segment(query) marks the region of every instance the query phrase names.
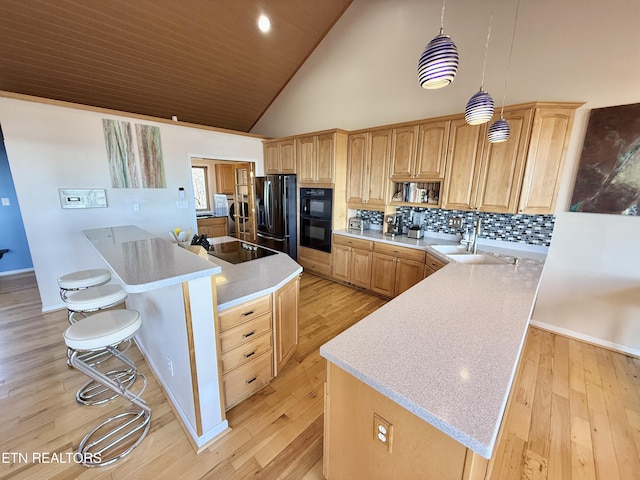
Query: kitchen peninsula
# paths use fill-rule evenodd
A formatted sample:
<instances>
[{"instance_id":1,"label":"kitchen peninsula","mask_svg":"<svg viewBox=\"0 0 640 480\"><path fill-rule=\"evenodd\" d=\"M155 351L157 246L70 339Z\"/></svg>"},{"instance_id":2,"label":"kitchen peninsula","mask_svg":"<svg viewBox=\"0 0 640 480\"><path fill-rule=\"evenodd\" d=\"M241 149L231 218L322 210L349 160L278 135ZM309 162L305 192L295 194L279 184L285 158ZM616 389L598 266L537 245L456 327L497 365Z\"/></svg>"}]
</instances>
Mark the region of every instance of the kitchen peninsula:
<instances>
[{"instance_id":1,"label":"kitchen peninsula","mask_svg":"<svg viewBox=\"0 0 640 480\"><path fill-rule=\"evenodd\" d=\"M249 320L244 325L250 324L261 310L244 307L255 302L263 308L267 298L269 322L273 310L275 329L269 324L267 331L282 335L281 325L295 324L295 328L287 330L282 349L276 340L274 360L263 351L252 356L261 359L260 367L267 371L260 380L266 382L278 372L272 362L281 366L288 358L278 354L278 350L286 355L297 342L297 300L298 276L302 268L286 255L278 254L237 265L232 264L208 255L204 258L141 229L128 225L82 231L107 264L128 294L127 306L140 312L143 326L136 338L136 342L187 430L197 450L228 429L224 411L229 404L227 390L232 390L235 400L244 398L258 387L259 381L250 381L250 390L225 383L228 373L225 369L248 374L246 364L241 361L225 368L225 348L231 351L243 346L227 333L235 333L235 328L226 329L237 310ZM284 301L296 315L281 317L278 301ZM249 335L269 340L271 349L271 336L257 330ZM230 237L216 237L212 242L238 241ZM254 321L264 323L264 315Z\"/></svg>"},{"instance_id":2,"label":"kitchen peninsula","mask_svg":"<svg viewBox=\"0 0 640 480\"><path fill-rule=\"evenodd\" d=\"M522 258L519 264L502 263L475 265L450 261L448 265L428 277L321 347L321 355L327 359L327 384L325 402L324 474L328 478L413 478L464 479L485 478L488 461L492 455L523 345L543 263L539 260ZM425 241L407 240L400 245L425 250L429 253L444 258ZM371 238L366 234L353 237Z\"/></svg>"}]
</instances>

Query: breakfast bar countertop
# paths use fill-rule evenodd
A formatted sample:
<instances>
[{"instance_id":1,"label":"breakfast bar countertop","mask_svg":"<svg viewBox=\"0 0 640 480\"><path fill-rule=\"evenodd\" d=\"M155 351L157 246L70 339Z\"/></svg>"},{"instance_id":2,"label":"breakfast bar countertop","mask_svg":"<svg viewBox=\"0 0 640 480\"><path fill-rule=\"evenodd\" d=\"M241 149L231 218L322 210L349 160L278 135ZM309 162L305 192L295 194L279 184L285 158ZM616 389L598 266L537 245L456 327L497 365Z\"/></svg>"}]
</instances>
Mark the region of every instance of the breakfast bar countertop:
<instances>
[{"instance_id":1,"label":"breakfast bar countertop","mask_svg":"<svg viewBox=\"0 0 640 480\"><path fill-rule=\"evenodd\" d=\"M221 269L219 265L201 258L171 242L133 225L128 225L85 230L82 232L110 267L121 282L123 289L128 293L139 293L174 284L220 273Z\"/></svg>"},{"instance_id":2,"label":"breakfast bar countertop","mask_svg":"<svg viewBox=\"0 0 640 480\"><path fill-rule=\"evenodd\" d=\"M521 353L543 265L543 261L525 258L517 265L508 264L476 265L451 262L322 346L320 352L323 357L381 393L483 457L491 458Z\"/></svg>"}]
</instances>

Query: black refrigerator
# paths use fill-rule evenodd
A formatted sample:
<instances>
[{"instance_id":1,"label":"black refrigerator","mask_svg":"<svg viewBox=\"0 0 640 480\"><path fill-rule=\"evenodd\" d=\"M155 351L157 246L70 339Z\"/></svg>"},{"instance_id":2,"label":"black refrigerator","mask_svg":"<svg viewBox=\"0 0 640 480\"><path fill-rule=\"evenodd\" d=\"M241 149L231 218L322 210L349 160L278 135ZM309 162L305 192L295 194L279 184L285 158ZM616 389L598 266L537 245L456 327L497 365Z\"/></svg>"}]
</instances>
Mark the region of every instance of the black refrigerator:
<instances>
[{"instance_id":1,"label":"black refrigerator","mask_svg":"<svg viewBox=\"0 0 640 480\"><path fill-rule=\"evenodd\" d=\"M257 230L258 244L276 250L286 253L293 259L297 260L297 233L296 200L296 175L268 175L264 177L255 177L255 192L257 216Z\"/></svg>"}]
</instances>

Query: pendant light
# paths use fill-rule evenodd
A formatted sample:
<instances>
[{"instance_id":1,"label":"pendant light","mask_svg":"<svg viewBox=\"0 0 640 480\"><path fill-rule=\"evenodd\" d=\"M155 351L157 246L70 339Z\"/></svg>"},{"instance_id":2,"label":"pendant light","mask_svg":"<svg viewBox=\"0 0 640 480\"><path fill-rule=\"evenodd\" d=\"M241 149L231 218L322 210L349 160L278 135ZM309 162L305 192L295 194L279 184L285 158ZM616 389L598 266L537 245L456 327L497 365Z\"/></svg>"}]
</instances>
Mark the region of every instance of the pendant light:
<instances>
[{"instance_id":1,"label":"pendant light","mask_svg":"<svg viewBox=\"0 0 640 480\"><path fill-rule=\"evenodd\" d=\"M491 143L498 143L505 142L508 140L510 133L510 127L508 122L503 117L503 113L506 99L506 95L508 84L508 79L512 55L517 23L520 0L518 0L516 8L512 37L505 78L505 83L500 118L493 123L489 128L488 133L488 141Z\"/></svg>"},{"instance_id":2,"label":"pendant light","mask_svg":"<svg viewBox=\"0 0 640 480\"><path fill-rule=\"evenodd\" d=\"M465 120L470 125L477 125L486 123L492 118L494 111L494 101L490 94L483 90L484 77L492 23L492 13L491 15L485 50L485 56L483 66L481 84L479 91L471 97L466 106L465 111Z\"/></svg>"},{"instance_id":3,"label":"pendant light","mask_svg":"<svg viewBox=\"0 0 640 480\"><path fill-rule=\"evenodd\" d=\"M436 89L444 87L450 84L454 79L457 72L459 60L457 48L455 44L450 37L444 34L444 20L445 4L446 0L443 0L441 15L441 24L440 33L433 39L429 42L419 59L418 66L418 79L421 86L426 89Z\"/></svg>"}]
</instances>

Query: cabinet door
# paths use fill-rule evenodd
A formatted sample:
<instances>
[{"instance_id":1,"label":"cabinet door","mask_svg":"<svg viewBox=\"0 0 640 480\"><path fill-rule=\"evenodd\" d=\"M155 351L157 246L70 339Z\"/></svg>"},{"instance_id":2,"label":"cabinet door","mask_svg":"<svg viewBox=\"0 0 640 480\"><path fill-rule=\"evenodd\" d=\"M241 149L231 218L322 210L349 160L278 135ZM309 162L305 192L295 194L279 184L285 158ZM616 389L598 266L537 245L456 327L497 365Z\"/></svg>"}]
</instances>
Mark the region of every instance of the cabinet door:
<instances>
[{"instance_id":1,"label":"cabinet door","mask_svg":"<svg viewBox=\"0 0 640 480\"><path fill-rule=\"evenodd\" d=\"M216 186L217 193L221 194L232 195L234 192L234 170L232 164L215 164Z\"/></svg>"},{"instance_id":2,"label":"cabinet door","mask_svg":"<svg viewBox=\"0 0 640 480\"><path fill-rule=\"evenodd\" d=\"M415 174L415 167L418 126L411 126L409 127L394 128L392 134L391 161L390 179L406 179L413 178Z\"/></svg>"},{"instance_id":3,"label":"cabinet door","mask_svg":"<svg viewBox=\"0 0 640 480\"><path fill-rule=\"evenodd\" d=\"M450 127L450 121L442 121L438 122L432 122L419 125L418 130L418 142L416 160L414 171L416 180L431 180L444 178Z\"/></svg>"},{"instance_id":4,"label":"cabinet door","mask_svg":"<svg viewBox=\"0 0 640 480\"><path fill-rule=\"evenodd\" d=\"M471 210L474 205L482 150L486 132L486 125L468 125L463 117L451 121L450 137L448 151L448 159L442 195L442 208L453 210Z\"/></svg>"},{"instance_id":5,"label":"cabinet door","mask_svg":"<svg viewBox=\"0 0 640 480\"><path fill-rule=\"evenodd\" d=\"M275 174L279 173L279 143L269 143L264 145L264 160L265 174Z\"/></svg>"},{"instance_id":6,"label":"cabinet door","mask_svg":"<svg viewBox=\"0 0 640 480\"><path fill-rule=\"evenodd\" d=\"M334 279L346 282L350 282L351 280L350 269L351 261L351 247L342 245L338 245L334 243L332 253L332 275Z\"/></svg>"},{"instance_id":7,"label":"cabinet door","mask_svg":"<svg viewBox=\"0 0 640 480\"><path fill-rule=\"evenodd\" d=\"M279 173L286 174L296 174L295 140L287 140L279 143Z\"/></svg>"},{"instance_id":8,"label":"cabinet door","mask_svg":"<svg viewBox=\"0 0 640 480\"><path fill-rule=\"evenodd\" d=\"M395 272L396 258L392 256L382 254L374 253L372 257L371 278L371 290L377 293L390 297L394 297L395 285Z\"/></svg>"},{"instance_id":9,"label":"cabinet door","mask_svg":"<svg viewBox=\"0 0 640 480\"><path fill-rule=\"evenodd\" d=\"M351 253L351 283L366 289L371 289L371 274L372 252L370 251L352 248Z\"/></svg>"},{"instance_id":10,"label":"cabinet door","mask_svg":"<svg viewBox=\"0 0 640 480\"><path fill-rule=\"evenodd\" d=\"M424 269L425 265L423 262L419 262L398 258L396 264L395 296L399 295L414 285L421 281L424 277Z\"/></svg>"},{"instance_id":11,"label":"cabinet door","mask_svg":"<svg viewBox=\"0 0 640 480\"><path fill-rule=\"evenodd\" d=\"M368 173L366 165L367 146L368 134L366 133L351 134L348 136L347 153L347 189L346 196L347 202L359 202L363 203L367 200L364 192L368 190L368 179L366 180Z\"/></svg>"},{"instance_id":12,"label":"cabinet door","mask_svg":"<svg viewBox=\"0 0 640 480\"><path fill-rule=\"evenodd\" d=\"M554 212L560 179L573 119L574 109L537 108L534 112L534 117L525 169L522 191L519 204L519 212L530 214L550 214Z\"/></svg>"},{"instance_id":13,"label":"cabinet door","mask_svg":"<svg viewBox=\"0 0 640 480\"><path fill-rule=\"evenodd\" d=\"M525 156L532 114L531 108L504 113L504 118L509 122L510 130L508 141L501 143L486 143L483 151L478 189L475 205L479 210L497 213L516 213L522 180Z\"/></svg>"},{"instance_id":14,"label":"cabinet door","mask_svg":"<svg viewBox=\"0 0 640 480\"><path fill-rule=\"evenodd\" d=\"M368 184L367 203L373 205L379 205L384 206L386 202L389 179L389 171L391 136L391 130L380 130L371 132L370 133L368 144L367 165L369 173L368 176Z\"/></svg>"},{"instance_id":15,"label":"cabinet door","mask_svg":"<svg viewBox=\"0 0 640 480\"><path fill-rule=\"evenodd\" d=\"M299 277L296 278L280 289L275 293L274 300L275 304L274 309L275 313L274 318L274 342L275 346L274 367L274 376L278 375L285 363L291 358L298 344L298 316L299 294Z\"/></svg>"},{"instance_id":16,"label":"cabinet door","mask_svg":"<svg viewBox=\"0 0 640 480\"><path fill-rule=\"evenodd\" d=\"M334 173L335 153L335 134L317 135L316 146L316 165L315 180L319 183L335 183Z\"/></svg>"},{"instance_id":17,"label":"cabinet door","mask_svg":"<svg viewBox=\"0 0 640 480\"><path fill-rule=\"evenodd\" d=\"M316 137L305 137L296 139L296 155L297 161L298 183L314 183L316 178L315 174L316 164Z\"/></svg>"}]
</instances>

